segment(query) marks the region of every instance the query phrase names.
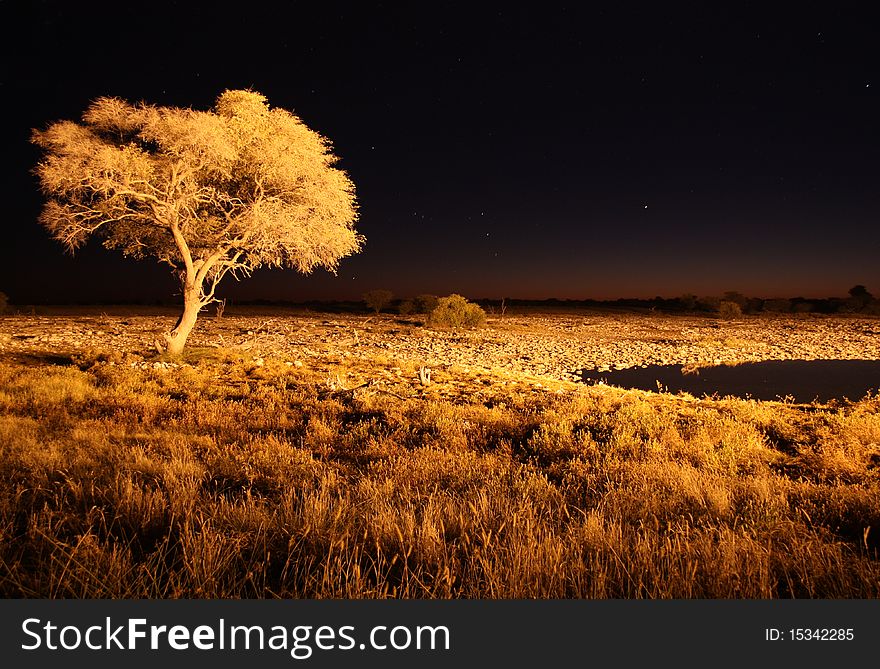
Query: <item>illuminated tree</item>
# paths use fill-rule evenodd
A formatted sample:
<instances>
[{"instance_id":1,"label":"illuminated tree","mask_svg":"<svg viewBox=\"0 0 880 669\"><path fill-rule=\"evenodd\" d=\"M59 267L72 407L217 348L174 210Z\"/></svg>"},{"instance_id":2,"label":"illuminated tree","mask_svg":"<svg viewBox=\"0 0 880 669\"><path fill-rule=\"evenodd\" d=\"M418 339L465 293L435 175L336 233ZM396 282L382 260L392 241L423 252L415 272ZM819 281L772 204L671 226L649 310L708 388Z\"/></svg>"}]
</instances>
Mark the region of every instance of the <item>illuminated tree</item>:
<instances>
[{"instance_id":1,"label":"illuminated tree","mask_svg":"<svg viewBox=\"0 0 880 669\"><path fill-rule=\"evenodd\" d=\"M429 313L428 324L435 327L478 327L486 321L486 312L476 304L457 294L453 294L446 297L439 298L437 306Z\"/></svg>"},{"instance_id":2,"label":"illuminated tree","mask_svg":"<svg viewBox=\"0 0 880 669\"><path fill-rule=\"evenodd\" d=\"M336 167L329 142L288 111L270 107L262 94L243 90L228 90L218 97L213 111L206 111L141 104L133 105L118 98L97 98L85 112L80 123L61 121L33 133L32 141L46 152L35 170L47 199L39 222L72 252L94 235L106 246L136 259L154 257L177 272L183 293L183 314L160 346L170 353L181 352L202 308L214 301L217 285L228 273L239 279L260 267L292 267L305 274L320 266L334 272L340 259L360 250L364 238L353 229L358 215L354 187L346 173Z\"/></svg>"}]
</instances>

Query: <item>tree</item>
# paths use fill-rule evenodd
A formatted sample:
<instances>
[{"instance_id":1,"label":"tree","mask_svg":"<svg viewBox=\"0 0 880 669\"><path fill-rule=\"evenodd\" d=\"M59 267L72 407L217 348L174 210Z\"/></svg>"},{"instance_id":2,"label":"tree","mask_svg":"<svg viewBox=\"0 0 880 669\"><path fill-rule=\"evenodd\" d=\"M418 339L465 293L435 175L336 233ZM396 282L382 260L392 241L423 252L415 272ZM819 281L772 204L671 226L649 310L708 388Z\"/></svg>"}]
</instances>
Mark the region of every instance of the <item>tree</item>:
<instances>
[{"instance_id":1,"label":"tree","mask_svg":"<svg viewBox=\"0 0 880 669\"><path fill-rule=\"evenodd\" d=\"M334 272L340 259L358 251L365 239L353 229L358 216L354 187L346 173L336 167L329 141L305 125L296 115L279 108L270 108L264 95L248 90L227 90L217 98L214 110L207 111L129 103L109 96L95 100L83 115L82 122L58 121L42 131L34 130L32 141L46 152L35 171L47 200L39 222L72 252L94 236L106 247L137 259L151 257L170 266L178 274L183 296L183 312L161 346L170 353L181 352L202 308L214 301L217 284L228 274L240 279L260 267L291 267L305 274L320 266Z\"/></svg>"},{"instance_id":2,"label":"tree","mask_svg":"<svg viewBox=\"0 0 880 669\"><path fill-rule=\"evenodd\" d=\"M390 304L393 298L393 294L391 291L383 289L377 289L366 292L361 296L365 304L377 314L379 314L381 310Z\"/></svg>"},{"instance_id":3,"label":"tree","mask_svg":"<svg viewBox=\"0 0 880 669\"><path fill-rule=\"evenodd\" d=\"M864 285L858 284L849 289L848 293L850 296L850 302L857 310L864 309L873 300L873 296Z\"/></svg>"}]
</instances>

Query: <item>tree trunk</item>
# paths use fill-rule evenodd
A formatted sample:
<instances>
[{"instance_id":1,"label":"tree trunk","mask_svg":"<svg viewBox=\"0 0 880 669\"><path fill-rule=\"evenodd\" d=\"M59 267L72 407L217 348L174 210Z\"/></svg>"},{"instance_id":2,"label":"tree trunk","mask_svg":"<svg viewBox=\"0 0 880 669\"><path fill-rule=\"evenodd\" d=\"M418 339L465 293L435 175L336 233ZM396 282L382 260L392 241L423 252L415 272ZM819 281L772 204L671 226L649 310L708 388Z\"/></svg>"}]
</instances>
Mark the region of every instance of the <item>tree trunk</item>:
<instances>
[{"instance_id":1,"label":"tree trunk","mask_svg":"<svg viewBox=\"0 0 880 669\"><path fill-rule=\"evenodd\" d=\"M181 353L196 322L198 314L202 307L199 287L190 285L184 288L184 310L173 330L165 338L165 352L174 355Z\"/></svg>"}]
</instances>

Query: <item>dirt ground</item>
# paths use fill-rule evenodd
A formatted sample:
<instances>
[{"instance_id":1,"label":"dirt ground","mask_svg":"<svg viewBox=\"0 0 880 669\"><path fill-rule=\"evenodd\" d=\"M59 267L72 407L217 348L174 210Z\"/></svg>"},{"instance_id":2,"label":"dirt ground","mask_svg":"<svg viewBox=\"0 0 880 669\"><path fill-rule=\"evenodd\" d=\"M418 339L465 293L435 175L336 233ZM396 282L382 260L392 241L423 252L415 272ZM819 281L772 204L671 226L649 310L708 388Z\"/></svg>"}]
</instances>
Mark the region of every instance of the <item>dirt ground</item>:
<instances>
[{"instance_id":1,"label":"dirt ground","mask_svg":"<svg viewBox=\"0 0 880 669\"><path fill-rule=\"evenodd\" d=\"M455 366L466 370L498 372L567 381L579 379L582 370L606 370L669 364L711 365L770 360L880 360L880 318L812 315L748 316L730 322L704 316L588 312L507 314L505 318L490 317L486 326L478 330L434 330L423 327L417 316L327 314L294 309L240 308L220 319L208 313L201 317L189 341L189 348L210 347L252 351L255 357L271 357L295 364L335 353L343 357L387 357L389 361L440 368ZM105 307L43 308L36 314L0 316L0 355L7 357L32 352L67 354L85 351L118 351L128 354L127 364L146 364L156 353L154 342L175 323L174 309Z\"/></svg>"}]
</instances>

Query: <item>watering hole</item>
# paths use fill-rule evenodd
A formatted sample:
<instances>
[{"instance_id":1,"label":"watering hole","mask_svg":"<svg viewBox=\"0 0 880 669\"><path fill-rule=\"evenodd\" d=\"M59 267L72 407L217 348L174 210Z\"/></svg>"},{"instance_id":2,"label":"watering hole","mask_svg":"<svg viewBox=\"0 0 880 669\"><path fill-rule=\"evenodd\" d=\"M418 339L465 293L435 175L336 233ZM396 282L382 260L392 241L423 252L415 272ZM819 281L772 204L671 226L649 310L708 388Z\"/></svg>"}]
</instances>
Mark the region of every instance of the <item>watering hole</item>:
<instances>
[{"instance_id":1,"label":"watering hole","mask_svg":"<svg viewBox=\"0 0 880 669\"><path fill-rule=\"evenodd\" d=\"M681 365L659 365L602 372L591 370L582 370L582 380L587 383L603 382L612 386L654 391L660 389L673 393L684 391L698 397L706 395L732 396L762 400L775 400L788 397L799 403L822 402L838 399L858 400L880 387L880 360L772 360L753 363L704 367L692 372L684 373Z\"/></svg>"}]
</instances>

